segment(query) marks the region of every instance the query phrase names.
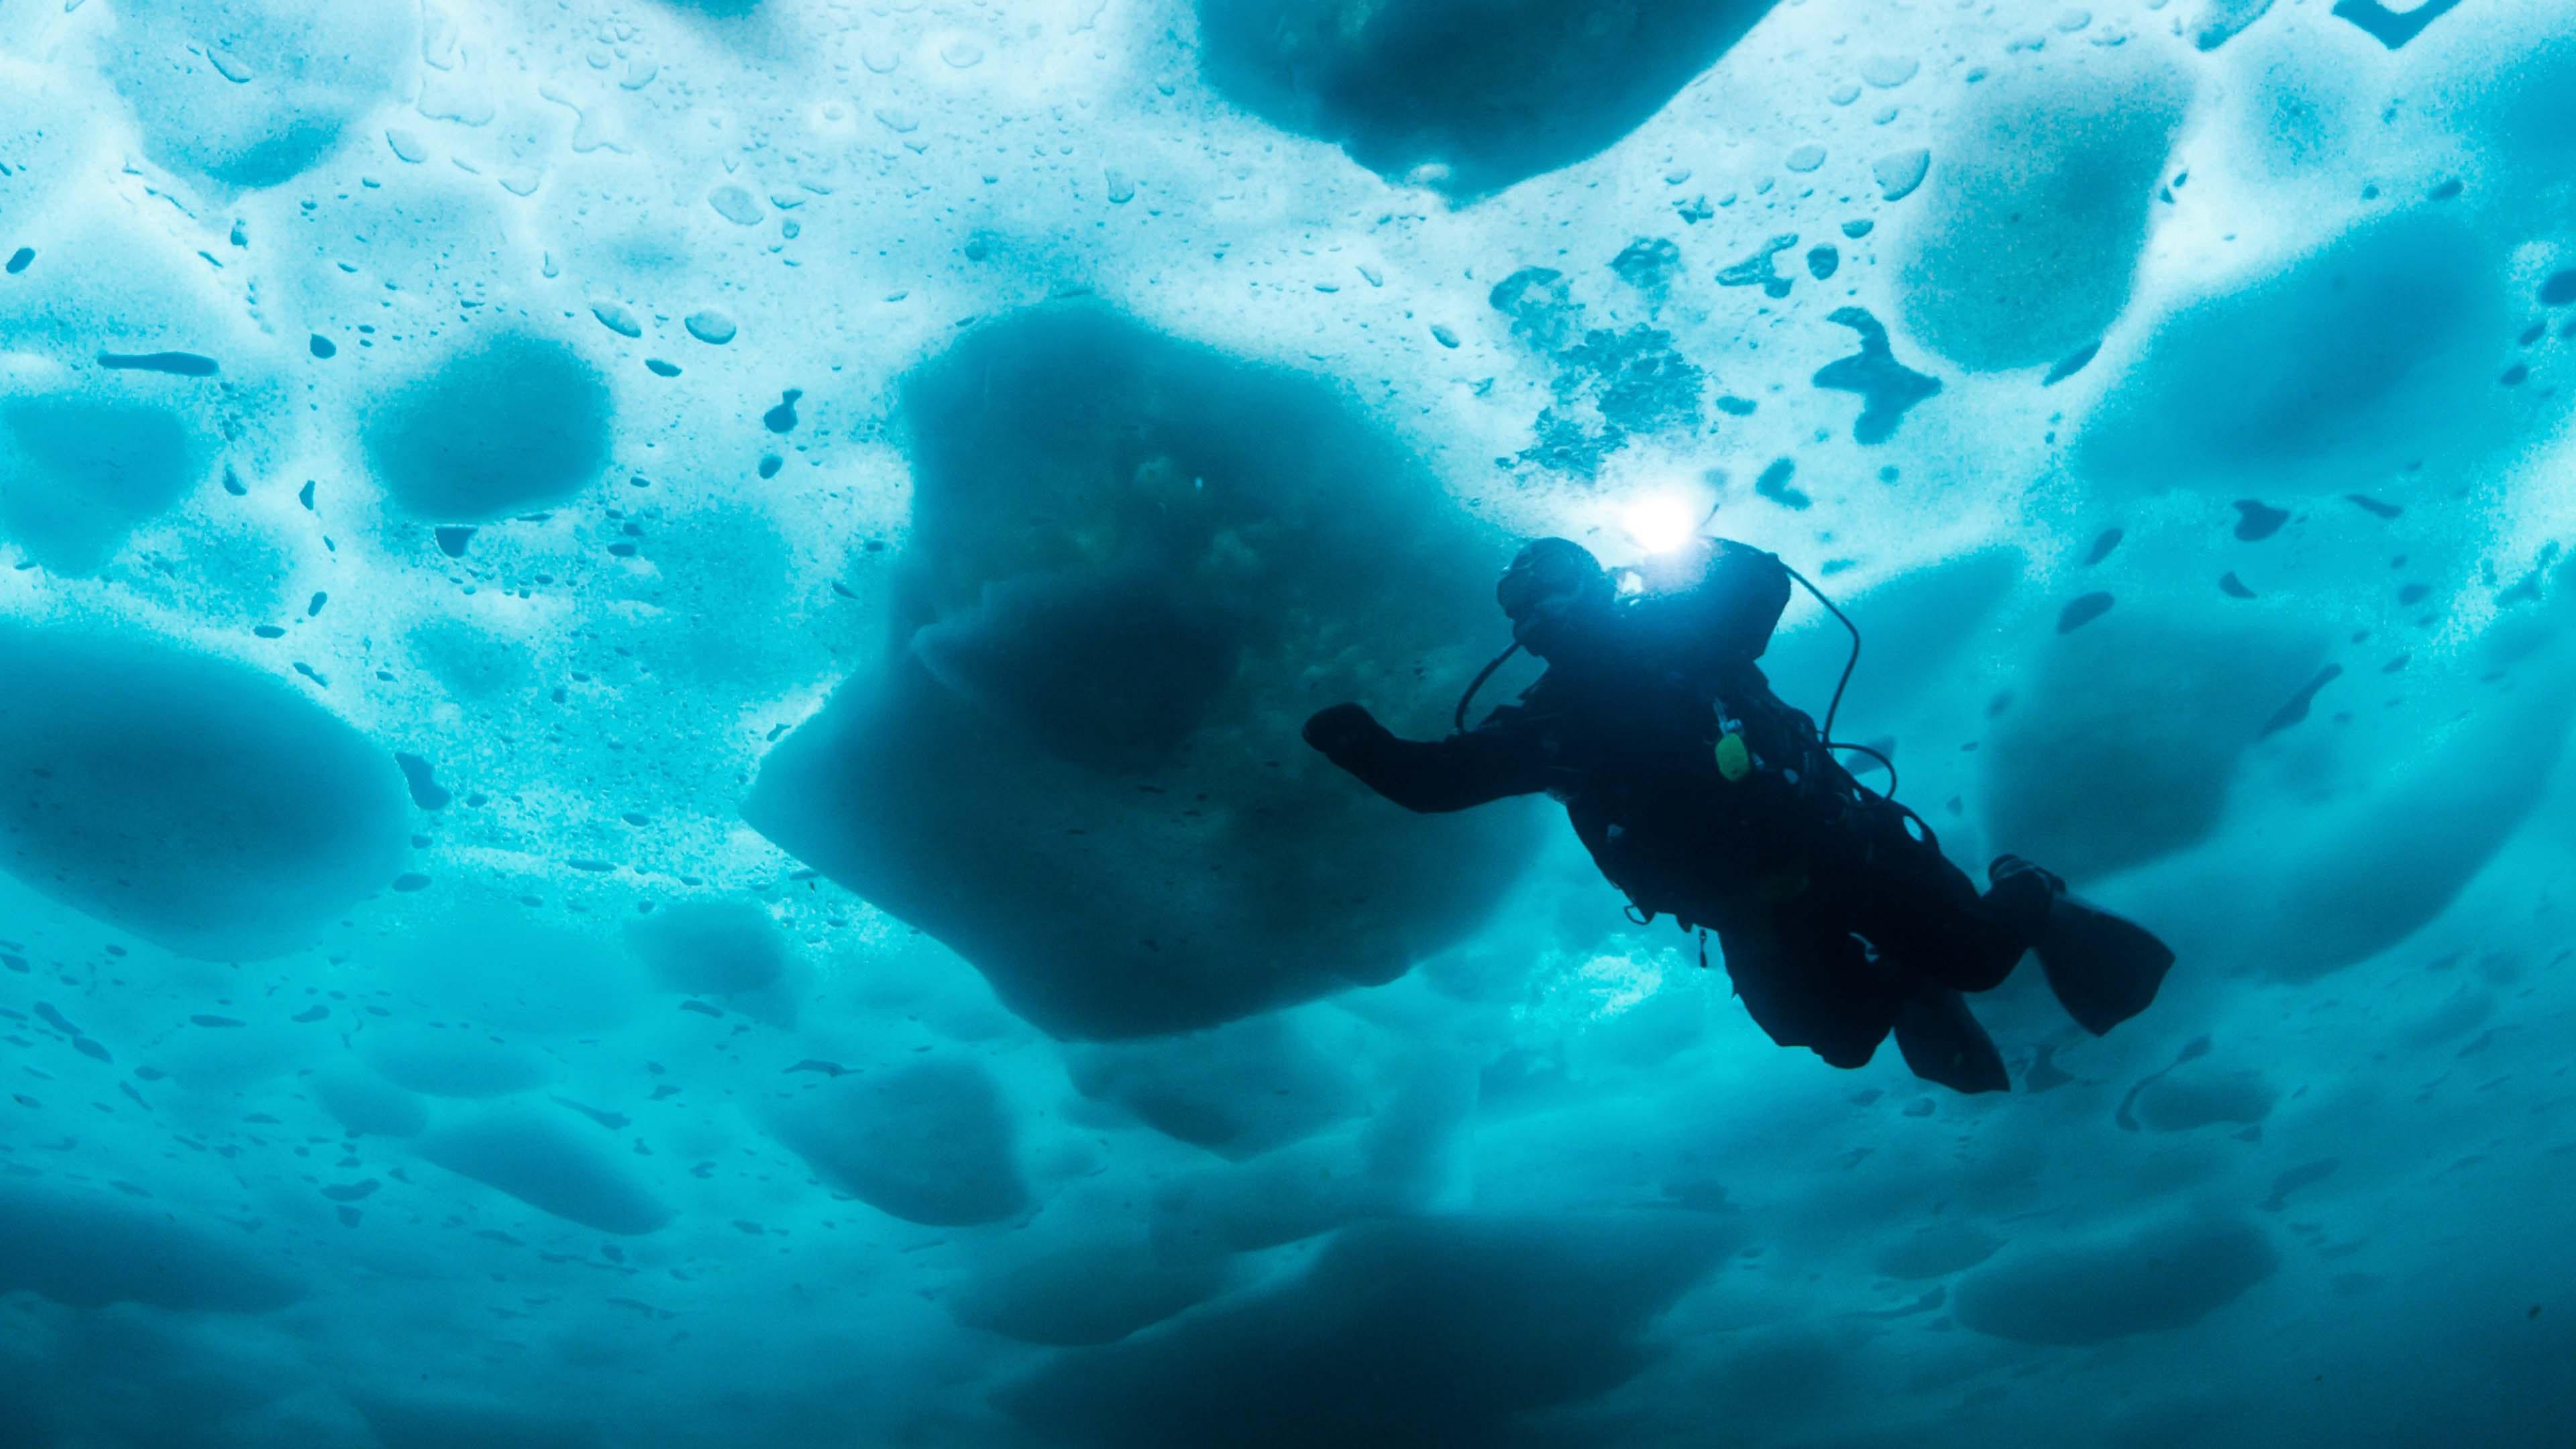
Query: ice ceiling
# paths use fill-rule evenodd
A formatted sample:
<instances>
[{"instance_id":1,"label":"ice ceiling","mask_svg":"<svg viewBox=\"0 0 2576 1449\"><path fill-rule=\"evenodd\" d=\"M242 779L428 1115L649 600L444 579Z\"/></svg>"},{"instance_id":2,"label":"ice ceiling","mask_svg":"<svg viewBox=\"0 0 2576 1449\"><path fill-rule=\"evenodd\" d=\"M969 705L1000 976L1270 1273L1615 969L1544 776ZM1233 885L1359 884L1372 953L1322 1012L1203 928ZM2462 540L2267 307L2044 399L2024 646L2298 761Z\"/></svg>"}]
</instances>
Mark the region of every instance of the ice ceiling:
<instances>
[{"instance_id":1,"label":"ice ceiling","mask_svg":"<svg viewBox=\"0 0 2576 1449\"><path fill-rule=\"evenodd\" d=\"M2570 794L2552 775L2576 700L2567 384L2576 337L2576 50L2563 0L994 0L0 0L0 1421L27 1446L1442 1446L2527 1445L2561 1440L2576 1403L2569 975ZM2183 960L2153 1013L2097 1041L2023 979L1987 1001L2017 1090L1971 1100L1771 1047L1673 932L1633 929L1545 803L1425 820L1372 800L1297 742L1307 712L1349 698L1428 736L1502 635L1489 584L1519 535L1562 531L1622 562L1712 509L1717 530L1780 551L1845 598L1869 638L1844 730L1887 750L1959 859L2022 851L2167 934ZM1769 662L1784 692L1820 708L1844 640L1803 604Z\"/></svg>"}]
</instances>

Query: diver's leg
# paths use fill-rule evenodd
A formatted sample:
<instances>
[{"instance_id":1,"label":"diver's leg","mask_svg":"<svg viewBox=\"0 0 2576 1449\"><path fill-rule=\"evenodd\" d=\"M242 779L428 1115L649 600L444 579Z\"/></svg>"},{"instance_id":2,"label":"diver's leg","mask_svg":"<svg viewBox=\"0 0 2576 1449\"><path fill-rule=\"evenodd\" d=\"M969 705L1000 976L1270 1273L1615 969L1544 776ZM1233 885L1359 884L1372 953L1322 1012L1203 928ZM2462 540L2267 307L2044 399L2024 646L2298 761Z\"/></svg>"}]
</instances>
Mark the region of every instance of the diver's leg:
<instances>
[{"instance_id":1,"label":"diver's leg","mask_svg":"<svg viewBox=\"0 0 2576 1449\"><path fill-rule=\"evenodd\" d=\"M1889 970L1849 933L1828 932L1794 920L1719 931L1724 963L1737 994L1758 1026L1779 1045L1808 1047L1832 1066L1848 1069L1866 1065L1894 1026L1904 1002Z\"/></svg>"},{"instance_id":2,"label":"diver's leg","mask_svg":"<svg viewBox=\"0 0 2576 1449\"><path fill-rule=\"evenodd\" d=\"M1965 1094L2009 1090L2010 1080L2000 1053L1959 992L1925 982L1907 1000L1894 1025L1894 1036L1903 1057L1914 1076Z\"/></svg>"},{"instance_id":3,"label":"diver's leg","mask_svg":"<svg viewBox=\"0 0 2576 1449\"><path fill-rule=\"evenodd\" d=\"M2043 908L2030 940L2055 995L2077 1023L2098 1036L2143 1011L2154 999L2175 957L2163 942L2138 924L2066 894L2062 880L2018 857L1999 856L1989 869L1994 885L1989 900L2011 890L2023 896L2037 894Z\"/></svg>"},{"instance_id":4,"label":"diver's leg","mask_svg":"<svg viewBox=\"0 0 2576 1449\"><path fill-rule=\"evenodd\" d=\"M1981 896L1969 876L1944 856L1936 845L1913 837L1899 826L1876 834L1863 861L1855 863L1851 888L1855 928L1918 979L1955 991L1977 993L1999 987L2031 947L2048 912L2050 893L2035 882L2012 879Z\"/></svg>"}]
</instances>

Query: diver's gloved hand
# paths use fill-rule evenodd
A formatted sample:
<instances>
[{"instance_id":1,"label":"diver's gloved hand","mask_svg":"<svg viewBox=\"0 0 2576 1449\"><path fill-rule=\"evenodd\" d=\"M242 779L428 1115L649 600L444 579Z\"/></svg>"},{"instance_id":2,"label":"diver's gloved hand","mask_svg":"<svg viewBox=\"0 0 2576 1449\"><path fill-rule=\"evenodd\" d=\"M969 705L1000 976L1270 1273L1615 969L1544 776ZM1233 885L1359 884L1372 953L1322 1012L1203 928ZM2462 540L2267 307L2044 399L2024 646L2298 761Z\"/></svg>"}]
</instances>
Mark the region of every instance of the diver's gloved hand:
<instances>
[{"instance_id":1,"label":"diver's gloved hand","mask_svg":"<svg viewBox=\"0 0 2576 1449\"><path fill-rule=\"evenodd\" d=\"M1356 748L1367 739L1386 732L1364 706L1354 703L1342 703L1318 711L1303 725L1303 739L1312 747L1330 757L1338 758Z\"/></svg>"}]
</instances>

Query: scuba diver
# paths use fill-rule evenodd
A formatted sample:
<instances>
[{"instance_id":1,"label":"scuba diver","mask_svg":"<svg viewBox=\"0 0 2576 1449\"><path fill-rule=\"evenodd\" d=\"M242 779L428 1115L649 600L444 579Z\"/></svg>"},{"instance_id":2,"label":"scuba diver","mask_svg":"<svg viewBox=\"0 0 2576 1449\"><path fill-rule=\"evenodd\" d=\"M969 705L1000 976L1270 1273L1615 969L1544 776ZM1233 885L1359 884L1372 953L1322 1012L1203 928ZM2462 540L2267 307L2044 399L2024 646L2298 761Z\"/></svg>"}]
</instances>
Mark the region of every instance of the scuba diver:
<instances>
[{"instance_id":1,"label":"scuba diver","mask_svg":"<svg viewBox=\"0 0 2576 1449\"><path fill-rule=\"evenodd\" d=\"M1982 895L1914 812L1893 801L1893 765L1875 751L1829 739L1842 685L1822 727L1775 696L1757 664L1798 580L1850 629L1840 609L1771 553L1708 537L1635 571L1643 587L1631 594L1578 543L1547 537L1522 548L1496 589L1514 639L1460 699L1454 734L1434 742L1399 739L1357 704L1334 704L1306 721L1304 739L1379 795L1414 812L1458 811L1510 796L1545 792L1559 799L1602 873L1630 897L1632 920L1669 914L1684 931L1715 932L1737 996L1775 1043L1808 1047L1834 1067L1860 1068L1891 1033L1915 1075L1964 1093L2009 1089L2004 1061L1962 996L1995 988L2033 951L2056 995L2078 1024L2098 1035L2147 1008L2174 956L2144 928L2068 896L2061 878L2013 855L1997 857ZM1466 708L1485 679L1517 649L1544 660L1547 672L1519 698L1466 729ZM1891 770L1888 795L1864 787L1834 756L1839 749L1874 755ZM1843 684L1858 661L1857 629Z\"/></svg>"}]
</instances>

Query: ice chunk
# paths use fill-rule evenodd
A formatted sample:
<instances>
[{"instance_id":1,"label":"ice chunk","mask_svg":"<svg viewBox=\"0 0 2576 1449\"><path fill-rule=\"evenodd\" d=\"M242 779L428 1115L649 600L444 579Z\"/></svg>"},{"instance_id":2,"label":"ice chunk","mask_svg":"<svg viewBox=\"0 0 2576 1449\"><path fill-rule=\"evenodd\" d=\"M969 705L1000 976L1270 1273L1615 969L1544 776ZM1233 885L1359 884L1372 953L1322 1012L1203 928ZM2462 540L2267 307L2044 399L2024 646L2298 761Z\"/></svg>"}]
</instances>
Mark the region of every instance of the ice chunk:
<instances>
[{"instance_id":1,"label":"ice chunk","mask_svg":"<svg viewBox=\"0 0 2576 1449\"><path fill-rule=\"evenodd\" d=\"M2268 630L2223 634L2122 610L2108 612L2076 632L2055 636L2034 663L2024 699L2000 721L1982 753L1989 835L1997 849L2023 854L2075 879L2146 861L2204 839L2217 824L2237 764L2268 716L2316 665L2318 644ZM2187 751L2172 747L2177 738L2192 741Z\"/></svg>"},{"instance_id":2,"label":"ice chunk","mask_svg":"<svg viewBox=\"0 0 2576 1449\"><path fill-rule=\"evenodd\" d=\"M2478 277L2487 246L2460 224L2437 212L2418 211L2379 218L2268 278L2190 304L2163 321L2080 440L2079 459L2100 478L2141 489L2193 486L2236 492L2249 483L2275 493L2345 492L2357 472L2484 455L2509 437L2487 357L2492 340L2511 333L2498 299Z\"/></svg>"},{"instance_id":3,"label":"ice chunk","mask_svg":"<svg viewBox=\"0 0 2576 1449\"><path fill-rule=\"evenodd\" d=\"M72 905L183 953L209 957L266 956L299 946L332 913L389 881L399 865L406 808L402 780L390 758L325 710L280 683L230 662L134 637L0 623L0 774L17 783L0 796L0 867Z\"/></svg>"},{"instance_id":4,"label":"ice chunk","mask_svg":"<svg viewBox=\"0 0 2576 1449\"><path fill-rule=\"evenodd\" d=\"M2150 1130L2162 1132L2186 1131L2215 1123L2244 1126L2262 1123L2269 1115L2279 1094L2258 1071L2240 1070L2217 1071L2174 1071L2160 1075L2133 1103L2135 1114Z\"/></svg>"},{"instance_id":5,"label":"ice chunk","mask_svg":"<svg viewBox=\"0 0 2576 1449\"><path fill-rule=\"evenodd\" d=\"M1946 1277L1984 1262L2005 1245L2003 1239L1973 1224L1947 1218L1922 1227L1882 1251L1874 1265L1879 1274L1902 1280L1919 1280Z\"/></svg>"},{"instance_id":6,"label":"ice chunk","mask_svg":"<svg viewBox=\"0 0 2576 1449\"><path fill-rule=\"evenodd\" d=\"M1972 91L1971 110L1941 143L1929 190L1912 211L1895 248L1901 316L1908 334L1952 362L1978 371L2044 365L2101 336L2126 302L2159 177L2190 96L2181 76L2129 58L2127 50L2089 55L2080 68L2031 71Z\"/></svg>"},{"instance_id":7,"label":"ice chunk","mask_svg":"<svg viewBox=\"0 0 2576 1449\"><path fill-rule=\"evenodd\" d=\"M1963 1279L1952 1299L1959 1322L1972 1331L2024 1343L2065 1346L2100 1344L2139 1334L2186 1328L2236 1300L2276 1271L2279 1255L2262 1233L2243 1220L2223 1218L2170 1224L2132 1233L2043 1247L2026 1239L2012 1254Z\"/></svg>"},{"instance_id":8,"label":"ice chunk","mask_svg":"<svg viewBox=\"0 0 2576 1449\"><path fill-rule=\"evenodd\" d=\"M409 1093L365 1072L334 1067L311 1078L310 1087L317 1101L351 1134L401 1138L419 1135L429 1123L425 1105Z\"/></svg>"},{"instance_id":9,"label":"ice chunk","mask_svg":"<svg viewBox=\"0 0 2576 1449\"><path fill-rule=\"evenodd\" d=\"M827 1185L904 1220L938 1227L986 1223L1018 1215L1031 1203L1014 1151L1015 1131L989 1072L970 1061L938 1058L886 1072L855 1073L827 1078L780 1109L775 1130L780 1139L805 1158Z\"/></svg>"},{"instance_id":10,"label":"ice chunk","mask_svg":"<svg viewBox=\"0 0 2576 1449\"><path fill-rule=\"evenodd\" d=\"M1111 1038L1202 1027L1360 982L1384 982L1473 923L1509 880L1530 838L1527 813L1413 818L1365 794L1296 738L1305 713L1335 696L1362 695L1398 727L1434 734L1485 652L1492 570L1509 546L1463 518L1406 456L1318 383L1172 341L1092 308L1049 308L981 326L905 385L917 491L905 558L902 648L773 750L743 811L748 822L812 865L949 943L984 973L1008 1006L1056 1035Z\"/></svg>"},{"instance_id":11,"label":"ice chunk","mask_svg":"<svg viewBox=\"0 0 2576 1449\"><path fill-rule=\"evenodd\" d=\"M49 568L65 574L93 573L110 558L131 530L179 502L206 472L208 449L176 412L138 400L68 393L0 400L0 535Z\"/></svg>"},{"instance_id":12,"label":"ice chunk","mask_svg":"<svg viewBox=\"0 0 2576 1449\"><path fill-rule=\"evenodd\" d=\"M596 1135L577 1135L558 1119L516 1107L499 1109L434 1129L415 1142L422 1158L568 1222L618 1236L648 1235L666 1227L675 1214L596 1145Z\"/></svg>"},{"instance_id":13,"label":"ice chunk","mask_svg":"<svg viewBox=\"0 0 2576 1449\"><path fill-rule=\"evenodd\" d=\"M1349 13L1335 0L1200 0L1201 67L1213 88L1272 123L1340 145L1360 164L1390 179L1421 178L1456 197L1479 196L1598 153L1643 122L1709 66L1771 8L1771 0L1518 0L1462 11L1450 0L1403 0Z\"/></svg>"},{"instance_id":14,"label":"ice chunk","mask_svg":"<svg viewBox=\"0 0 2576 1449\"><path fill-rule=\"evenodd\" d=\"M471 1099L508 1095L542 1084L552 1073L545 1060L532 1051L495 1038L484 1031L461 1025L421 1023L381 1026L368 1033L362 1048L367 1061L384 1077L406 1089L436 1097Z\"/></svg>"},{"instance_id":15,"label":"ice chunk","mask_svg":"<svg viewBox=\"0 0 2576 1449\"><path fill-rule=\"evenodd\" d=\"M415 13L401 6L307 6L276 0L157 0L121 8L105 58L106 73L133 112L148 149L165 165L246 190L280 185L316 165L362 115L391 100L415 27Z\"/></svg>"},{"instance_id":16,"label":"ice chunk","mask_svg":"<svg viewBox=\"0 0 2576 1449\"><path fill-rule=\"evenodd\" d=\"M231 1230L193 1224L167 1208L146 1206L93 1192L59 1188L22 1179L0 1179L0 1289L26 1289L75 1308L97 1308L122 1301L192 1312L261 1313L285 1307L303 1296L302 1285L235 1241Z\"/></svg>"},{"instance_id":17,"label":"ice chunk","mask_svg":"<svg viewBox=\"0 0 2576 1449\"><path fill-rule=\"evenodd\" d=\"M366 1419L363 1428L382 1449L452 1449L471 1444L486 1449L602 1449L610 1443L594 1424L583 1421L576 1407L537 1407L485 1397L437 1399L360 1394L357 1402ZM698 0L698 8L714 9L728 0ZM745 0L733 0L742 8L749 8Z\"/></svg>"},{"instance_id":18,"label":"ice chunk","mask_svg":"<svg viewBox=\"0 0 2576 1449\"><path fill-rule=\"evenodd\" d=\"M785 949L768 914L745 901L707 900L686 902L659 910L630 928L629 934L637 953L667 990L715 995L756 992L777 981L786 965Z\"/></svg>"},{"instance_id":19,"label":"ice chunk","mask_svg":"<svg viewBox=\"0 0 2576 1449\"><path fill-rule=\"evenodd\" d=\"M1273 1014L1207 1031L1153 1040L1076 1049L1069 1059L1074 1083L1086 1096L1117 1103L1165 1134L1238 1161L1310 1135L1357 1110L1359 1103L1352 1085L1310 1041Z\"/></svg>"},{"instance_id":20,"label":"ice chunk","mask_svg":"<svg viewBox=\"0 0 2576 1449\"><path fill-rule=\"evenodd\" d=\"M979 1271L948 1296L947 1305L961 1323L1025 1343L1065 1347L1108 1344L1168 1318L1214 1295L1229 1279L1223 1259L1163 1252L1138 1234L1098 1234L1084 1240L1053 1245L1033 1254L1024 1252Z\"/></svg>"},{"instance_id":21,"label":"ice chunk","mask_svg":"<svg viewBox=\"0 0 2576 1449\"><path fill-rule=\"evenodd\" d=\"M1528 1221L1442 1217L1364 1225L1344 1232L1293 1282L1098 1349L1069 1352L999 1396L1012 1416L1075 1444L1140 1449L1225 1443L1260 1448L1330 1444L1494 1444L1512 1441L1525 1416L1593 1399L1625 1383L1645 1365L1642 1332L1716 1261L1724 1242L1686 1214Z\"/></svg>"}]
</instances>

